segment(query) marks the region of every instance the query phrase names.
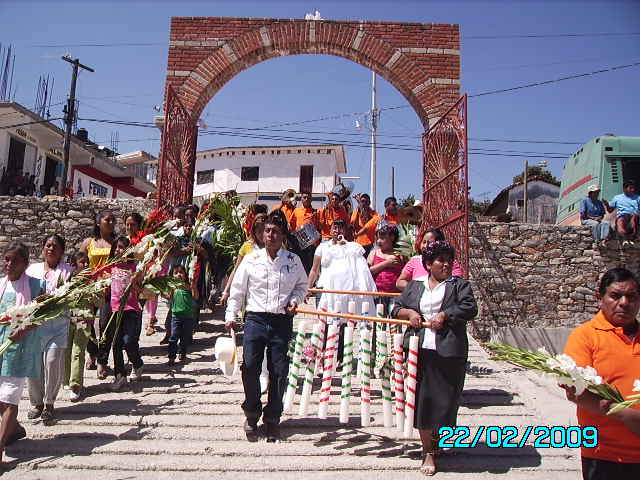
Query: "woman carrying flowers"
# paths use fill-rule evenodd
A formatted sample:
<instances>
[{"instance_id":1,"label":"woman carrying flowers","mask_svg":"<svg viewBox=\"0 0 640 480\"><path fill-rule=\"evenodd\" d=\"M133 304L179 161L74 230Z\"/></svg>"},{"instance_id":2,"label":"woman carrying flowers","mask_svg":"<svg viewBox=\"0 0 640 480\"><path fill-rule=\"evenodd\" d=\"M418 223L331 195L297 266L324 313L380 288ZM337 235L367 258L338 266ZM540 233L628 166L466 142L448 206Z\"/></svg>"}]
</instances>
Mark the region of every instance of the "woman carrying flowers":
<instances>
[{"instance_id":1,"label":"woman carrying flowers","mask_svg":"<svg viewBox=\"0 0 640 480\"><path fill-rule=\"evenodd\" d=\"M107 263L112 246L115 240L115 217L111 211L106 210L99 213L96 218L96 222L93 228L93 233L91 237L85 239L80 246L80 251L87 253L89 260L89 266L93 270ZM103 335L107 325L110 314L109 304L105 304L99 311L99 323L100 331L103 341L98 345L90 341L87 346L87 350L90 355L86 368L90 370L96 369L96 359L98 364L98 378L105 379L108 374L108 361L109 351L111 347L112 335Z\"/></svg>"},{"instance_id":2,"label":"woman carrying flowers","mask_svg":"<svg viewBox=\"0 0 640 480\"><path fill-rule=\"evenodd\" d=\"M421 280L412 280L407 286L392 310L393 317L410 321L413 328L419 328L418 383L414 425L419 431L423 449L422 473L430 476L436 472L434 433L442 426L455 426L457 414L465 379L465 371L468 354L468 342L465 324L477 315L477 306L469 281L452 276L452 268L456 253L448 242L432 242L423 251L423 266L430 273Z\"/></svg>"},{"instance_id":3,"label":"woman carrying flowers","mask_svg":"<svg viewBox=\"0 0 640 480\"><path fill-rule=\"evenodd\" d=\"M593 367L603 382L611 384L626 398L640 390L640 330L637 318L640 307L640 283L633 273L624 268L614 268L605 273L596 292L600 309L593 319L577 327L571 334L565 346L565 353L573 359L578 367ZM598 431L598 442L594 448L581 447L583 479L618 478L640 478L640 404L608 414L613 401L606 400L587 389L577 395L574 387L566 387L568 398L577 404L577 417L580 426L595 426Z\"/></svg>"},{"instance_id":4,"label":"woman carrying flowers","mask_svg":"<svg viewBox=\"0 0 640 480\"><path fill-rule=\"evenodd\" d=\"M42 344L42 369L40 378L30 378L28 384L30 401L32 406L27 415L29 419L35 419L41 417L43 425L52 425L54 421L54 403L64 378L64 369L69 327L69 316L62 315L57 318L49 320L39 327L39 333ZM65 239L56 233L45 238L42 252L43 262L30 265L27 270L28 276L46 281L46 292L50 293L69 279L73 270L67 263L62 260L66 244Z\"/></svg>"},{"instance_id":5,"label":"woman carrying flowers","mask_svg":"<svg viewBox=\"0 0 640 480\"><path fill-rule=\"evenodd\" d=\"M0 463L5 447L26 436L26 430L17 422L18 406L27 378L38 378L41 373L41 363L39 359L42 352L39 330L31 326L12 329L5 318L0 315L0 342L4 343L8 340L14 341L0 357ZM44 292L45 284L40 280L29 276L25 273L29 262L29 250L23 243L13 243L4 252L4 268L6 276L0 280L0 312L4 312L12 308L27 304Z\"/></svg>"}]
</instances>

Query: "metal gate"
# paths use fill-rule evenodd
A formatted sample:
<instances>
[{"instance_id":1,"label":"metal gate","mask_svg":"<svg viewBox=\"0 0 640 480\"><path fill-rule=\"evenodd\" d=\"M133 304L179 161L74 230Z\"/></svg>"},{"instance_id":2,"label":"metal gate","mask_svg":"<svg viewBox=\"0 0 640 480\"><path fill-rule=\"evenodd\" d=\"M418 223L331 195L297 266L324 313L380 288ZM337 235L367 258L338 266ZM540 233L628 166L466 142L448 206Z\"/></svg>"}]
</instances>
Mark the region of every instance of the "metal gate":
<instances>
[{"instance_id":1,"label":"metal gate","mask_svg":"<svg viewBox=\"0 0 640 480\"><path fill-rule=\"evenodd\" d=\"M433 228L441 228L446 238L456 249L456 258L462 266L466 279L469 275L469 225L468 202L468 155L467 132L467 97L465 94L423 136L424 211L421 229L424 231Z\"/></svg>"},{"instance_id":2,"label":"metal gate","mask_svg":"<svg viewBox=\"0 0 640 480\"><path fill-rule=\"evenodd\" d=\"M157 186L157 206L184 204L192 201L198 128L188 112L181 103L172 86L168 84L165 111L165 117L162 135L162 146L160 156L160 165Z\"/></svg>"}]
</instances>

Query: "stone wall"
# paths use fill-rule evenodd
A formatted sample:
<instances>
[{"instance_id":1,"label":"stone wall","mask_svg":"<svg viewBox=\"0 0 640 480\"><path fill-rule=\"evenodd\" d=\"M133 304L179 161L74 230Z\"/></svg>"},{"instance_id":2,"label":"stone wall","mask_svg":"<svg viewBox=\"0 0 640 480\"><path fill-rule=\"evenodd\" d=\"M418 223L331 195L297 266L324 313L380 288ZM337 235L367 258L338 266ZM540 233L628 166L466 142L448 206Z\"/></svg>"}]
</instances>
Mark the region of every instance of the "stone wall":
<instances>
[{"instance_id":1,"label":"stone wall","mask_svg":"<svg viewBox=\"0 0 640 480\"><path fill-rule=\"evenodd\" d=\"M475 290L480 306L480 313L472 327L476 336L484 340L495 338L500 329L535 329L547 336L552 329L563 329L564 333L579 324L591 318L598 308L595 293L598 280L605 271L613 267L624 266L637 274L640 264L640 249L636 248L622 250L618 241L610 241L607 247L601 248L593 243L590 228L583 227L508 223L471 223L470 228L470 268Z\"/></svg>"},{"instance_id":2,"label":"stone wall","mask_svg":"<svg viewBox=\"0 0 640 480\"><path fill-rule=\"evenodd\" d=\"M49 234L58 233L66 239L67 246L66 251L67 255L74 253L83 239L91 235L96 216L101 210L112 210L117 220L116 231L124 233L124 214L136 211L144 216L154 208L156 201L141 199L65 199L54 195L43 198L17 196L13 197L0 196L0 252L13 241L19 241L29 245L33 262L40 259L43 239Z\"/></svg>"}]
</instances>

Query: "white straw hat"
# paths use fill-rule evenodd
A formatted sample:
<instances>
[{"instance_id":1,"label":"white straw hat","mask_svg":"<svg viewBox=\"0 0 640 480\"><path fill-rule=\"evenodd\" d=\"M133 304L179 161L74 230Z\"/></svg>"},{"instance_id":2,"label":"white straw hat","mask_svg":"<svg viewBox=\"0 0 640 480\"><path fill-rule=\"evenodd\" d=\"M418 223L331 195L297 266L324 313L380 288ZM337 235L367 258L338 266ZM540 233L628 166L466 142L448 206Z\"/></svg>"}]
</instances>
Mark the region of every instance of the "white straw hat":
<instances>
[{"instance_id":1,"label":"white straw hat","mask_svg":"<svg viewBox=\"0 0 640 480\"><path fill-rule=\"evenodd\" d=\"M235 336L232 331L232 337L219 337L216 341L214 351L217 360L218 360L220 368L225 376L233 376L237 374L238 368L238 362Z\"/></svg>"},{"instance_id":2,"label":"white straw hat","mask_svg":"<svg viewBox=\"0 0 640 480\"><path fill-rule=\"evenodd\" d=\"M588 187L588 192L593 192L600 191L600 186L597 184L593 184Z\"/></svg>"}]
</instances>

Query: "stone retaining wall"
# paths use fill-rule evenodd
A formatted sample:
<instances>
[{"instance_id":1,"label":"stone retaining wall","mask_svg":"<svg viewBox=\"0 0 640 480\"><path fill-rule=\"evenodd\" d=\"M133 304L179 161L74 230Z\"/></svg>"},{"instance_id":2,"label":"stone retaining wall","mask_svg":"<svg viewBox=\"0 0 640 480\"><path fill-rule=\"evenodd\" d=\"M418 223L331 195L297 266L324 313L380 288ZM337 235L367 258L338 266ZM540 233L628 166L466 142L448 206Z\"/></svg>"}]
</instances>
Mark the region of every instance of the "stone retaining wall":
<instances>
[{"instance_id":1,"label":"stone retaining wall","mask_svg":"<svg viewBox=\"0 0 640 480\"><path fill-rule=\"evenodd\" d=\"M103 210L112 210L117 220L116 232L124 232L124 214L136 211L144 216L154 208L155 200L135 199L67 199L56 196L49 196L42 198L18 196L14 197L0 196L0 252L13 241L21 241L31 248L32 261L40 260L42 243L47 234L57 233L65 237L67 245L66 253L70 255L75 252L82 240L91 235L96 215Z\"/></svg>"},{"instance_id":2,"label":"stone retaining wall","mask_svg":"<svg viewBox=\"0 0 640 480\"><path fill-rule=\"evenodd\" d=\"M549 225L490 223L471 223L470 228L470 268L475 290L480 306L480 313L473 326L476 336L484 340L494 337L499 328L542 329L547 332L552 328L569 329L591 318L598 308L595 291L600 276L611 267L624 266L637 273L640 265L640 249L636 248L622 250L618 241L610 241L607 247L601 248L593 243L590 228Z\"/></svg>"}]
</instances>

